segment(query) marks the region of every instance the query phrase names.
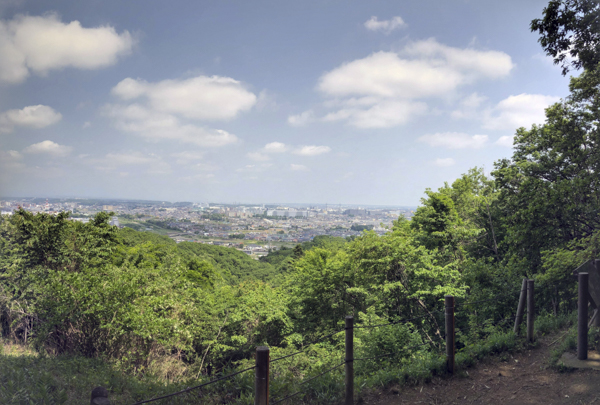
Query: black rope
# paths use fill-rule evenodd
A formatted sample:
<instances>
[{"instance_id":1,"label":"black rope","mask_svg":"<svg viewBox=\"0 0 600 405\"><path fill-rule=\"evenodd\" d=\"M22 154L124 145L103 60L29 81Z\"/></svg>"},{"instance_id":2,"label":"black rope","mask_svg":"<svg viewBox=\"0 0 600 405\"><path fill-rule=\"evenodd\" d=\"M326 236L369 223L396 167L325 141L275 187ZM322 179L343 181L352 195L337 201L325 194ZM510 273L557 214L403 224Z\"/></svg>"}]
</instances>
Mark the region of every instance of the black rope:
<instances>
[{"instance_id":1,"label":"black rope","mask_svg":"<svg viewBox=\"0 0 600 405\"><path fill-rule=\"evenodd\" d=\"M319 342L335 335L341 332L345 331L345 329L343 329L336 332L331 333L313 341L307 344L305 348L301 350L294 353L276 358L272 360L270 360L270 364L271 363L287 358L294 356L298 354L302 353L307 350L310 346Z\"/></svg>"},{"instance_id":2,"label":"black rope","mask_svg":"<svg viewBox=\"0 0 600 405\"><path fill-rule=\"evenodd\" d=\"M200 388L231 377L256 368L256 365L237 372L224 376L218 378L202 384L192 387L188 388L184 390L163 396L154 398L147 400L137 402L132 405L137 405L151 402L170 397L186 393L195 389Z\"/></svg>"},{"instance_id":3,"label":"black rope","mask_svg":"<svg viewBox=\"0 0 600 405\"><path fill-rule=\"evenodd\" d=\"M300 385L306 384L307 383L329 372L330 372L339 367L342 365L346 364L346 361L343 362L311 378L300 383Z\"/></svg>"},{"instance_id":4,"label":"black rope","mask_svg":"<svg viewBox=\"0 0 600 405\"><path fill-rule=\"evenodd\" d=\"M498 295L497 295L492 298L483 300L471 301L466 302L457 304L455 304L455 308L457 307L459 308L464 306L468 306L481 303L497 300L500 297L506 297L509 295L505 294L500 294Z\"/></svg>"},{"instance_id":5,"label":"black rope","mask_svg":"<svg viewBox=\"0 0 600 405\"><path fill-rule=\"evenodd\" d=\"M376 356L375 356L363 358L356 358L352 360L354 361L360 361L369 360L390 356L396 354L398 354L398 352L393 352L385 354ZM424 342L424 343L416 345L411 346L406 348L403 349L405 350L409 350L426 345L430 343L431 342Z\"/></svg>"},{"instance_id":6,"label":"black rope","mask_svg":"<svg viewBox=\"0 0 600 405\"><path fill-rule=\"evenodd\" d=\"M464 306L478 303L491 301L499 297L507 297L511 295L512 294L497 294L492 298L484 300L473 301L469 301L461 303L455 304L457 306ZM527 288L521 288L518 293L521 293L527 290Z\"/></svg>"},{"instance_id":7,"label":"black rope","mask_svg":"<svg viewBox=\"0 0 600 405\"><path fill-rule=\"evenodd\" d=\"M438 313L442 313L445 311L433 311L425 315L404 319L383 324L370 325L354 326L353 329L366 329L378 327L385 326L393 325L405 322L409 322L418 319L420 319L428 317L432 314Z\"/></svg>"},{"instance_id":8,"label":"black rope","mask_svg":"<svg viewBox=\"0 0 600 405\"><path fill-rule=\"evenodd\" d=\"M305 390L301 390L289 395L288 395L285 397L275 401L276 402L272 402L271 405L274 405L284 401L295 396L299 394L307 391L306 388Z\"/></svg>"}]
</instances>

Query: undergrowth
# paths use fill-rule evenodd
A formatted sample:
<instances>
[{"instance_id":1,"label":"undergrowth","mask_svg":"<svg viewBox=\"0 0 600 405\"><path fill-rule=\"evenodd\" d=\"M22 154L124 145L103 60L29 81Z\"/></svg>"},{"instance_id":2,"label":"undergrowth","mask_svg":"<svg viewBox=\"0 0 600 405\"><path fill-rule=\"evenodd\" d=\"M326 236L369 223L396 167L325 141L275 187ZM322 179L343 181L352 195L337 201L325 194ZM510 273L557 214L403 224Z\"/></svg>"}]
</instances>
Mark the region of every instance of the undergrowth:
<instances>
[{"instance_id":1,"label":"undergrowth","mask_svg":"<svg viewBox=\"0 0 600 405\"><path fill-rule=\"evenodd\" d=\"M159 370L135 376L126 372L116 364L106 361L78 356L51 356L41 354L23 346L4 343L0 352L0 404L79 404L89 401L91 390L100 384L109 390L111 403L117 405L129 405L142 400L169 394L207 381L207 377L198 381L190 372L182 373L176 382L166 378ZM299 382L328 369L333 364L340 363L340 351L317 347L313 353L306 353L272 364L270 390L273 401L298 391L303 391L289 400L286 404L335 404L344 400L344 366L340 367L301 386ZM446 361L443 351L415 351L403 358L381 360L375 363L355 363L355 390L358 397L363 397L370 392L395 385L414 385L429 381L434 376L446 375ZM248 371L234 377L186 394L155 402L157 404L210 404L227 403L243 405L253 405L254 372ZM471 342L467 341L455 356L457 372L464 370L486 357L522 350L527 346L523 337L518 337L512 331L488 329L486 338ZM541 336L575 324L574 314L557 316L545 315L536 318L536 335ZM562 352L576 349L576 328L572 327L559 336L560 343L552 353L551 364L556 366ZM600 339L600 331L595 327L590 332L590 347L597 345ZM249 362L238 366L244 368L250 366ZM307 364L311 364L310 371L306 371ZM329 352L326 358L320 357Z\"/></svg>"}]
</instances>

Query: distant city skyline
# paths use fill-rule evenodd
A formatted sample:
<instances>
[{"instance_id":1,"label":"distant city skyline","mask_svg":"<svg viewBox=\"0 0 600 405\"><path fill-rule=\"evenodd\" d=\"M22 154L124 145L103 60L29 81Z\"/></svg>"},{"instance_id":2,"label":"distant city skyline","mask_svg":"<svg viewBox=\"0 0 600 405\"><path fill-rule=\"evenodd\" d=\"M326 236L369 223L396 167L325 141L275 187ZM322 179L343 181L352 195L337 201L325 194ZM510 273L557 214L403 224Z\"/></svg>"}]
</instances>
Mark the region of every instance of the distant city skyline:
<instances>
[{"instance_id":1,"label":"distant city skyline","mask_svg":"<svg viewBox=\"0 0 600 405\"><path fill-rule=\"evenodd\" d=\"M217 205L240 206L271 206L308 207L312 206L317 207L328 206L333 209L339 206L344 207L366 207L389 208L399 209L404 208L416 208L417 205L412 206L392 205L368 204L343 203L313 202L255 202L233 201L183 201L128 199L116 198L80 197L56 196L58 197L30 196L0 196L0 202L5 201L12 201L27 200L72 201L81 200L85 201L94 200L117 203L119 202L126 203L138 202L141 203L163 203L176 204L180 203L201 204Z\"/></svg>"},{"instance_id":2,"label":"distant city skyline","mask_svg":"<svg viewBox=\"0 0 600 405\"><path fill-rule=\"evenodd\" d=\"M313 201L369 206L417 207L427 188L436 189L478 165L489 175L496 160L511 157L515 128L544 123L544 108L568 95L568 80L543 52L536 34L529 31L530 20L541 17L548 0L516 1L422 0L366 2L357 1L253 2L188 1L100 2L13 0L0 4L0 195L15 196L113 198L176 201L245 201L252 204L267 201Z\"/></svg>"}]
</instances>

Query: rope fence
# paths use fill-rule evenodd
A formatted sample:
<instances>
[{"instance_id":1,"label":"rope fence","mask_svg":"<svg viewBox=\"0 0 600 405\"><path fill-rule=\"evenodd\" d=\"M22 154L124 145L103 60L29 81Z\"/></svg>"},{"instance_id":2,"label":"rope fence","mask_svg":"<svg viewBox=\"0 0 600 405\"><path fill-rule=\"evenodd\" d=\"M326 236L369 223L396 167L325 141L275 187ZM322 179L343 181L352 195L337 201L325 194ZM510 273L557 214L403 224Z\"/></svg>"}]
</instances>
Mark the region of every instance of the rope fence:
<instances>
[{"instance_id":1,"label":"rope fence","mask_svg":"<svg viewBox=\"0 0 600 405\"><path fill-rule=\"evenodd\" d=\"M436 335L441 341L438 345L424 332L428 340L422 343L403 348L401 351L408 351L429 345L438 351L443 347L441 343L445 341L446 351L447 372L454 373L455 369L456 332L455 323L455 309L492 301L502 297L508 297L512 294L501 294L488 299L456 303L453 296L445 296L444 310L430 311L425 315L401 319L387 323L371 325L354 325L354 318L350 316L346 317L346 327L321 337L307 344L302 350L270 360L270 347L262 346L256 347L255 365L244 369L180 391L154 398L137 402L131 405L140 405L184 394L233 377L251 370L255 370L254 405L276 405L308 391L308 387L278 399L269 402L269 372L271 363L290 358L305 352L313 345L345 331L345 360L316 375L302 381L298 385L303 386L312 381L345 365L345 405L354 405L354 361L366 361L389 357L400 354L398 350L380 355L365 357L354 358L354 329L370 329L411 322L415 320L431 317L438 314L444 314L444 331L443 336L438 328ZM534 303L533 299L534 291L533 280L524 279L522 288L520 292L519 302L515 318L509 316L497 321L495 325L502 325L511 318L515 320L514 332L517 334L527 305L527 341L533 342ZM97 390L104 390L101 386L92 391L92 400ZM467 333L464 329L460 328L461 333ZM438 321L435 319L436 326Z\"/></svg>"}]
</instances>

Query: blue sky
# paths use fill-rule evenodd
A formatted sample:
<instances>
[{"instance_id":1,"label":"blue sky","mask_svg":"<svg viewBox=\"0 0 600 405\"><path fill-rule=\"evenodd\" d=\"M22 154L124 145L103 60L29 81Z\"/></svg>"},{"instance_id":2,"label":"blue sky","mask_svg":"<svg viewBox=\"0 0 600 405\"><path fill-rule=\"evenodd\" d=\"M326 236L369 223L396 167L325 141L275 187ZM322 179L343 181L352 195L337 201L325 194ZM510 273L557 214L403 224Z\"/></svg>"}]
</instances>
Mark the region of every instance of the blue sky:
<instances>
[{"instance_id":1,"label":"blue sky","mask_svg":"<svg viewBox=\"0 0 600 405\"><path fill-rule=\"evenodd\" d=\"M495 160L512 155L512 136L517 128L543 122L544 108L568 94L568 81L544 54L529 26L530 20L541 16L545 1L251 1L51 1L4 0L0 2L0 196L92 197L225 202L276 202L417 205L426 188L437 188L477 165L491 171Z\"/></svg>"}]
</instances>

